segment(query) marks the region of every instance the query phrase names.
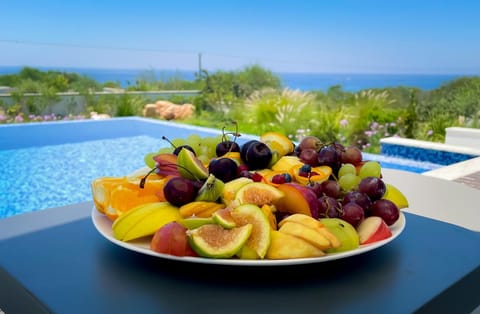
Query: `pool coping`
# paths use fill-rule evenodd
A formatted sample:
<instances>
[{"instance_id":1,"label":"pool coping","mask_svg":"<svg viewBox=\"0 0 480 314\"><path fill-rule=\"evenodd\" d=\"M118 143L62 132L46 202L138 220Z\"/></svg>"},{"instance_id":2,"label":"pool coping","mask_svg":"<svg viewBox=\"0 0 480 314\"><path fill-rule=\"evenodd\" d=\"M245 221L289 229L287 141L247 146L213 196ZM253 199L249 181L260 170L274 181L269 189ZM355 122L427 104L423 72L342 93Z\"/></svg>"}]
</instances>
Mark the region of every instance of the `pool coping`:
<instances>
[{"instance_id":1,"label":"pool coping","mask_svg":"<svg viewBox=\"0 0 480 314\"><path fill-rule=\"evenodd\" d=\"M480 149L469 147L464 146L447 144L443 143L419 140L407 138L397 137L388 137L386 138L382 138L380 141L381 144L387 144L405 146L432 150L439 151L445 151L451 153L463 154L465 155L480 156Z\"/></svg>"}]
</instances>

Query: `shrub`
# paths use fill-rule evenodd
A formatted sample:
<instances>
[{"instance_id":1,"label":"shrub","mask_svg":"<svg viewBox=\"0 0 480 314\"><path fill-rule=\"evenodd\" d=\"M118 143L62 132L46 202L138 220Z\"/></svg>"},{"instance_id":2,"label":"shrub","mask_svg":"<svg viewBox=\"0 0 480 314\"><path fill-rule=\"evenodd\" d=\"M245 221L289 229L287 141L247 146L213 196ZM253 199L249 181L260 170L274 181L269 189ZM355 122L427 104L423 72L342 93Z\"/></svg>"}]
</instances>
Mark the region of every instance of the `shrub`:
<instances>
[{"instance_id":1,"label":"shrub","mask_svg":"<svg viewBox=\"0 0 480 314\"><path fill-rule=\"evenodd\" d=\"M255 129L255 134L259 134L268 131L279 131L292 137L296 134L298 128L308 128L309 121L311 120L311 114L313 109L314 95L309 93L286 89L281 91L269 88L253 93L245 102L245 109L243 113L245 116L244 121Z\"/></svg>"}]
</instances>

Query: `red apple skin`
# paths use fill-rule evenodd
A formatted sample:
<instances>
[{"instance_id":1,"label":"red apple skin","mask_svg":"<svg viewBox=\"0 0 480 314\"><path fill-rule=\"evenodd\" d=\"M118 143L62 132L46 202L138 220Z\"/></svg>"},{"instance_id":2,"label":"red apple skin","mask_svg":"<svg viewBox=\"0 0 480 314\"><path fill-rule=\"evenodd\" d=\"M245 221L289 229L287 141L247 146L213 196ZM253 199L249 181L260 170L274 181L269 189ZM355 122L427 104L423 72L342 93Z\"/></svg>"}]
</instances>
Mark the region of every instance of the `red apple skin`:
<instances>
[{"instance_id":1,"label":"red apple skin","mask_svg":"<svg viewBox=\"0 0 480 314\"><path fill-rule=\"evenodd\" d=\"M171 222L161 227L154 235L152 239L150 244L150 248L154 251L160 253L178 256L198 256L191 248L189 245L186 233L187 229L183 226L177 222Z\"/></svg>"},{"instance_id":2,"label":"red apple skin","mask_svg":"<svg viewBox=\"0 0 480 314\"><path fill-rule=\"evenodd\" d=\"M319 209L316 194L310 189L305 186L295 183L286 183L280 184L277 188L284 192L285 196L279 200L279 202L275 204L277 208L280 212L286 212L292 214L298 213L305 214L317 219L319 218Z\"/></svg>"},{"instance_id":3,"label":"red apple skin","mask_svg":"<svg viewBox=\"0 0 480 314\"><path fill-rule=\"evenodd\" d=\"M383 240L388 238L392 236L392 232L384 220L377 216L371 216L366 218L361 222L357 228L357 231L359 235L360 244L368 244Z\"/></svg>"}]
</instances>

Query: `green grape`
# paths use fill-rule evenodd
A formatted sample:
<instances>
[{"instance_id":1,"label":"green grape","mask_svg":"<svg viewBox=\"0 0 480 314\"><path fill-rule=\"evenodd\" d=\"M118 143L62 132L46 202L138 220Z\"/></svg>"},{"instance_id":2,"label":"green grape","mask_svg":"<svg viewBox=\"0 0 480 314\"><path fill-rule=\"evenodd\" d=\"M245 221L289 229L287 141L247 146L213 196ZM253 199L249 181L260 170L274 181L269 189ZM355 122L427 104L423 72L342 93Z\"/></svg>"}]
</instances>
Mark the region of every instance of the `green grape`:
<instances>
[{"instance_id":1,"label":"green grape","mask_svg":"<svg viewBox=\"0 0 480 314\"><path fill-rule=\"evenodd\" d=\"M341 166L338 172L338 177L340 178L346 174L348 174L348 173L356 175L356 169L354 165L350 163L346 163Z\"/></svg>"},{"instance_id":2,"label":"green grape","mask_svg":"<svg viewBox=\"0 0 480 314\"><path fill-rule=\"evenodd\" d=\"M197 153L202 145L202 139L199 135L195 134L190 134L186 139L186 143Z\"/></svg>"},{"instance_id":3,"label":"green grape","mask_svg":"<svg viewBox=\"0 0 480 314\"><path fill-rule=\"evenodd\" d=\"M200 145L198 152L197 151L197 156L206 156L207 158L211 157L209 155L208 147L203 145L201 147Z\"/></svg>"},{"instance_id":4,"label":"green grape","mask_svg":"<svg viewBox=\"0 0 480 314\"><path fill-rule=\"evenodd\" d=\"M200 155L196 157L205 165L208 165L210 161L210 158L208 156L204 155Z\"/></svg>"},{"instance_id":5,"label":"green grape","mask_svg":"<svg viewBox=\"0 0 480 314\"><path fill-rule=\"evenodd\" d=\"M188 145L187 141L185 139L181 138L176 138L171 141L171 143L175 146L173 147L178 147L184 145Z\"/></svg>"},{"instance_id":6,"label":"green grape","mask_svg":"<svg viewBox=\"0 0 480 314\"><path fill-rule=\"evenodd\" d=\"M154 153L153 152L146 154L144 157L144 161L147 167L154 169L153 168L155 167L155 160L153 160L153 157L157 155L157 153Z\"/></svg>"},{"instance_id":7,"label":"green grape","mask_svg":"<svg viewBox=\"0 0 480 314\"><path fill-rule=\"evenodd\" d=\"M163 147L159 149L157 153L158 154L169 153L173 153L173 150L175 150L171 147Z\"/></svg>"},{"instance_id":8,"label":"green grape","mask_svg":"<svg viewBox=\"0 0 480 314\"><path fill-rule=\"evenodd\" d=\"M187 143L192 146L197 146L202 143L202 138L197 134L192 134L188 136L186 140Z\"/></svg>"},{"instance_id":9,"label":"green grape","mask_svg":"<svg viewBox=\"0 0 480 314\"><path fill-rule=\"evenodd\" d=\"M203 140L203 145L208 146L215 146L221 141L221 137L220 139L217 139L217 137L205 137Z\"/></svg>"},{"instance_id":10,"label":"green grape","mask_svg":"<svg viewBox=\"0 0 480 314\"><path fill-rule=\"evenodd\" d=\"M368 177L375 177L379 178L381 175L381 167L379 163L375 161L366 161L368 162L364 163L360 169L359 173L359 177L362 179Z\"/></svg>"},{"instance_id":11,"label":"green grape","mask_svg":"<svg viewBox=\"0 0 480 314\"><path fill-rule=\"evenodd\" d=\"M206 147L205 154L207 156L210 158L215 158L216 156L216 146L222 141L222 137L219 135L220 136L215 136L205 137L202 142L202 146L204 146Z\"/></svg>"},{"instance_id":12,"label":"green grape","mask_svg":"<svg viewBox=\"0 0 480 314\"><path fill-rule=\"evenodd\" d=\"M361 178L360 177L356 175L351 173L348 173L339 178L338 182L343 191L350 191L356 189L361 180Z\"/></svg>"}]
</instances>

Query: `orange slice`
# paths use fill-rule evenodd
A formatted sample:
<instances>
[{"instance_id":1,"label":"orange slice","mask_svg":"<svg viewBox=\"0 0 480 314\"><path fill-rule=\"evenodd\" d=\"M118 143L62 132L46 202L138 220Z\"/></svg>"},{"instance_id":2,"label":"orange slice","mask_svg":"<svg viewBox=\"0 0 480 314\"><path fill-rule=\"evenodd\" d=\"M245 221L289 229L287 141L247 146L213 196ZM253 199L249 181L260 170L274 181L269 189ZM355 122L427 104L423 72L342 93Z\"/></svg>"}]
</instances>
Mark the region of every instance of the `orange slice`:
<instances>
[{"instance_id":1,"label":"orange slice","mask_svg":"<svg viewBox=\"0 0 480 314\"><path fill-rule=\"evenodd\" d=\"M163 192L163 188L170 177L162 178L153 175L153 179L149 177L146 181L143 189L139 187L140 180L134 177L130 178L124 177L108 177L98 178L93 181L91 186L94 203L98 211L105 214L109 219L114 220L120 215L139 205L154 202L164 201Z\"/></svg>"},{"instance_id":2,"label":"orange slice","mask_svg":"<svg viewBox=\"0 0 480 314\"><path fill-rule=\"evenodd\" d=\"M113 189L117 186L126 183L125 177L102 177L96 179L92 181L91 188L94 203L98 211L104 213L110 202L110 194Z\"/></svg>"}]
</instances>

